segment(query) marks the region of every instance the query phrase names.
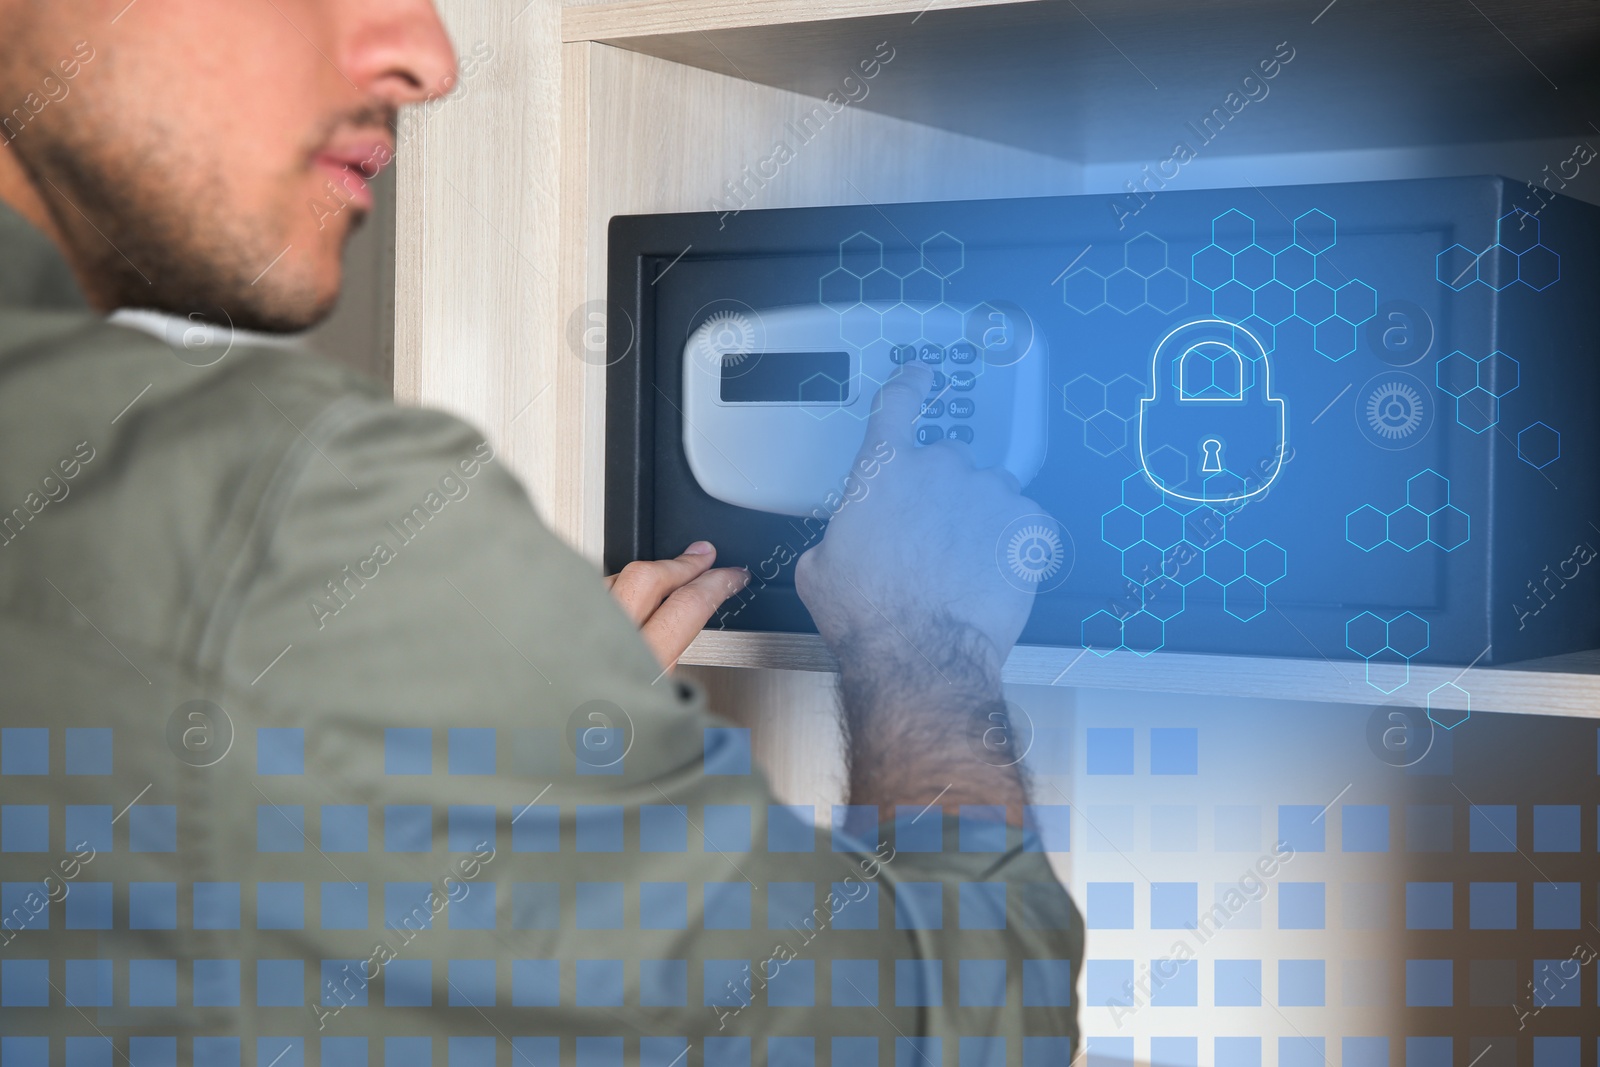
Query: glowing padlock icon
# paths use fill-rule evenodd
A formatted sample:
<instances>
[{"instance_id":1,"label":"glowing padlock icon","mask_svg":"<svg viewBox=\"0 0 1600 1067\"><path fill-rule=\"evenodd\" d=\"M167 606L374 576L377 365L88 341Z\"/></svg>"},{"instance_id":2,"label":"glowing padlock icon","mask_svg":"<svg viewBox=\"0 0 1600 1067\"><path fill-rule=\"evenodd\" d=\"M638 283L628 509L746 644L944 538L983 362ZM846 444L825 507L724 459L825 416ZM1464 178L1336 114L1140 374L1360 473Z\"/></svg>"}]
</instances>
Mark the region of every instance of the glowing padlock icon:
<instances>
[{"instance_id":1,"label":"glowing padlock icon","mask_svg":"<svg viewBox=\"0 0 1600 1067\"><path fill-rule=\"evenodd\" d=\"M1145 474L1160 491L1182 500L1214 504L1239 502L1267 490L1280 472L1288 440L1285 401L1270 394L1270 362L1260 341L1241 325L1219 319L1204 319L1176 327L1159 342L1153 355L1153 394L1141 402L1139 421L1139 452Z\"/></svg>"}]
</instances>

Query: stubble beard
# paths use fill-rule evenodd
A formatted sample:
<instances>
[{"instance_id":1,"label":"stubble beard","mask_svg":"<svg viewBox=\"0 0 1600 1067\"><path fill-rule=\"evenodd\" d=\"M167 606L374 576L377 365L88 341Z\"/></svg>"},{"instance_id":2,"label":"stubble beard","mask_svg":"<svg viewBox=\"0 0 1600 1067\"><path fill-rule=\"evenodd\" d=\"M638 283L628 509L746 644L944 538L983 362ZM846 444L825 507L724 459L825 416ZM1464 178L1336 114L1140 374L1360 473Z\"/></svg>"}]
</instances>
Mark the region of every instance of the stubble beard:
<instances>
[{"instance_id":1,"label":"stubble beard","mask_svg":"<svg viewBox=\"0 0 1600 1067\"><path fill-rule=\"evenodd\" d=\"M319 293L312 273L288 257L287 214L296 207L290 202L258 219L246 219L228 208L224 167L217 159L184 154L180 136L156 128L143 138L144 145L112 147L113 141L70 127L60 137L39 140L24 160L62 233L92 302L106 309L151 309L184 317L195 315L235 328L275 333L301 332L328 317L337 301L337 292ZM341 244L360 221L360 214L348 211ZM189 189L178 178L198 176Z\"/></svg>"}]
</instances>

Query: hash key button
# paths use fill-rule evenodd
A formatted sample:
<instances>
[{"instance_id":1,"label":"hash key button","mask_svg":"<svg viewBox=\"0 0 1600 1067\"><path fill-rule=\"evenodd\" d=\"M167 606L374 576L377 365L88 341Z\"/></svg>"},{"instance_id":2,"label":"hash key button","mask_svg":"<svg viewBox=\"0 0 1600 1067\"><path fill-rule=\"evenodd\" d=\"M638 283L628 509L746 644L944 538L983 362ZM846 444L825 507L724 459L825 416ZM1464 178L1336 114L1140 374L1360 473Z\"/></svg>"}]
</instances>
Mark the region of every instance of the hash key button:
<instances>
[{"instance_id":1,"label":"hash key button","mask_svg":"<svg viewBox=\"0 0 1600 1067\"><path fill-rule=\"evenodd\" d=\"M957 425L949 428L946 435L949 440L970 444L974 438L974 433L971 425Z\"/></svg>"},{"instance_id":2,"label":"hash key button","mask_svg":"<svg viewBox=\"0 0 1600 1067\"><path fill-rule=\"evenodd\" d=\"M966 397L954 397L949 400L947 407L948 413L951 417L963 419L969 418L974 414L975 404L972 398Z\"/></svg>"}]
</instances>

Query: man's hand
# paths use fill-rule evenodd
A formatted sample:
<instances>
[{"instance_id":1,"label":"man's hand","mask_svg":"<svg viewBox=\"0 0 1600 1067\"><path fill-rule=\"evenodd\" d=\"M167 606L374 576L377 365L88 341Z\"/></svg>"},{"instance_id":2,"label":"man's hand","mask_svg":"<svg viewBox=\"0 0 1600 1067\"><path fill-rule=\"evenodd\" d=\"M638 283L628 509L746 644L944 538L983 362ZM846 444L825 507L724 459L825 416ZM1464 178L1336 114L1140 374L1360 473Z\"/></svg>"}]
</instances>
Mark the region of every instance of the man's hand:
<instances>
[{"instance_id":1,"label":"man's hand","mask_svg":"<svg viewBox=\"0 0 1600 1067\"><path fill-rule=\"evenodd\" d=\"M625 566L619 574L604 578L608 589L640 629L643 638L664 668L671 668L722 603L747 585L750 573L742 568L711 568L717 551L709 542L694 542L676 559L656 561L636 561Z\"/></svg>"},{"instance_id":2,"label":"man's hand","mask_svg":"<svg viewBox=\"0 0 1600 1067\"><path fill-rule=\"evenodd\" d=\"M1003 538L1016 520L1041 512L1004 470L976 470L965 446L949 442L915 448L914 429L932 377L925 366L904 366L883 388L852 477L861 481L831 521L823 541L800 558L796 571L797 589L841 667L845 718L851 744L851 803L859 804L974 803L1018 805L1022 798L1018 753L990 750L997 717L1005 721L999 671L1031 612L1032 588L1002 573Z\"/></svg>"},{"instance_id":3,"label":"man's hand","mask_svg":"<svg viewBox=\"0 0 1600 1067\"><path fill-rule=\"evenodd\" d=\"M881 390L856 470L869 463L877 473L861 480L865 488L831 520L824 541L803 555L796 569L796 584L823 637L834 650L885 632L904 631L899 643L917 660L916 633L952 627L968 630L969 642L987 673L997 674L1031 612L1033 594L1027 587L1009 582L998 566L997 544L1011 522L1041 509L1019 494L1016 479L1003 469L975 470L967 446L950 442L915 448L914 428L930 381L930 372L919 363L903 367ZM938 681L937 658L930 655L921 672Z\"/></svg>"}]
</instances>

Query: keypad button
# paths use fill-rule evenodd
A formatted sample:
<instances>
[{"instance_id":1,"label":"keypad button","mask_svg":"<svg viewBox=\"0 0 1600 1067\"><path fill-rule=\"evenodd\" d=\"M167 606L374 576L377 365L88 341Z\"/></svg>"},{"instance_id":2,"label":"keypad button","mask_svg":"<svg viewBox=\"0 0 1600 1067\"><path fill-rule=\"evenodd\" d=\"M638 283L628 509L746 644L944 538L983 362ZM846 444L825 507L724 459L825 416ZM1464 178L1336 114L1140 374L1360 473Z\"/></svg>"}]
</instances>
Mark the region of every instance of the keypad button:
<instances>
[{"instance_id":1,"label":"keypad button","mask_svg":"<svg viewBox=\"0 0 1600 1067\"><path fill-rule=\"evenodd\" d=\"M933 376L929 391L931 395L936 395L944 391L950 383L949 377L943 371L934 371Z\"/></svg>"},{"instance_id":2,"label":"keypad button","mask_svg":"<svg viewBox=\"0 0 1600 1067\"><path fill-rule=\"evenodd\" d=\"M921 416L929 418L939 418L945 413L945 402L940 399L932 399L923 402L921 412Z\"/></svg>"},{"instance_id":3,"label":"keypad button","mask_svg":"<svg viewBox=\"0 0 1600 1067\"><path fill-rule=\"evenodd\" d=\"M973 399L968 397L954 397L949 400L947 407L948 414L952 417L964 419L969 418L973 415L975 408L975 403Z\"/></svg>"},{"instance_id":4,"label":"keypad button","mask_svg":"<svg viewBox=\"0 0 1600 1067\"><path fill-rule=\"evenodd\" d=\"M974 438L974 431L970 425L956 425L948 428L945 436L950 440L970 444Z\"/></svg>"},{"instance_id":5,"label":"keypad button","mask_svg":"<svg viewBox=\"0 0 1600 1067\"><path fill-rule=\"evenodd\" d=\"M944 438L944 432L942 428L936 425L929 424L917 426L916 438L918 445L924 445L931 444Z\"/></svg>"},{"instance_id":6,"label":"keypad button","mask_svg":"<svg viewBox=\"0 0 1600 1067\"><path fill-rule=\"evenodd\" d=\"M963 341L951 345L946 351L946 356L949 362L957 364L970 364L975 362L977 358L977 350L971 343Z\"/></svg>"},{"instance_id":7,"label":"keypad button","mask_svg":"<svg viewBox=\"0 0 1600 1067\"><path fill-rule=\"evenodd\" d=\"M945 350L940 346L925 342L918 350L918 355L922 362L932 365L942 363L945 358Z\"/></svg>"},{"instance_id":8,"label":"keypad button","mask_svg":"<svg viewBox=\"0 0 1600 1067\"><path fill-rule=\"evenodd\" d=\"M904 345L894 345L891 350L891 361L897 365L911 362L917 358L916 348L912 345L906 344Z\"/></svg>"},{"instance_id":9,"label":"keypad button","mask_svg":"<svg viewBox=\"0 0 1600 1067\"><path fill-rule=\"evenodd\" d=\"M973 389L977 378L971 371L955 371L950 376L949 384L951 389L964 392Z\"/></svg>"}]
</instances>

